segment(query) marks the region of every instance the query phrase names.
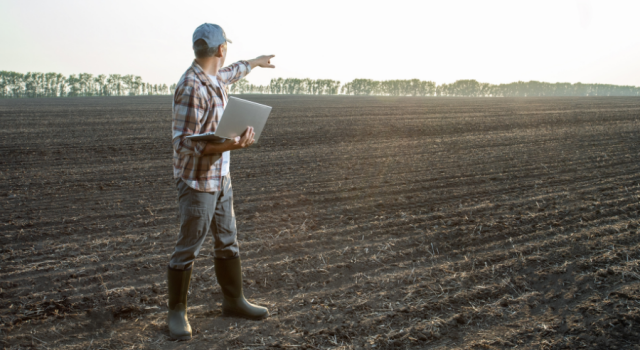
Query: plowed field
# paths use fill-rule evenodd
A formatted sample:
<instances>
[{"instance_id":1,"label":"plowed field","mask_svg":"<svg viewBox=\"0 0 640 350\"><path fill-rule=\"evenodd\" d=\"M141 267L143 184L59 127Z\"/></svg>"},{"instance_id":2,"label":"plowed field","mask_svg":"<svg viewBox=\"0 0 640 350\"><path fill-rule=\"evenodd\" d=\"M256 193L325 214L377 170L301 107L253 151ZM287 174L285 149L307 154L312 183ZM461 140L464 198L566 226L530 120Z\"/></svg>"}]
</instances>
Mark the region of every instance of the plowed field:
<instances>
[{"instance_id":1,"label":"plowed field","mask_svg":"<svg viewBox=\"0 0 640 350\"><path fill-rule=\"evenodd\" d=\"M640 349L640 121L640 98L584 98L472 99L274 96L243 96L275 107L259 143L246 150L232 152L231 168L247 297L269 308L272 316L260 322L223 317L220 312L221 293L215 279L211 244L207 244L196 262L189 300L189 315L195 338L186 342L169 341L166 323L166 266L178 232L178 208L171 164L171 97L31 99L0 100L0 343L7 349L258 349L274 347L308 349L513 349Z\"/></svg>"}]
</instances>

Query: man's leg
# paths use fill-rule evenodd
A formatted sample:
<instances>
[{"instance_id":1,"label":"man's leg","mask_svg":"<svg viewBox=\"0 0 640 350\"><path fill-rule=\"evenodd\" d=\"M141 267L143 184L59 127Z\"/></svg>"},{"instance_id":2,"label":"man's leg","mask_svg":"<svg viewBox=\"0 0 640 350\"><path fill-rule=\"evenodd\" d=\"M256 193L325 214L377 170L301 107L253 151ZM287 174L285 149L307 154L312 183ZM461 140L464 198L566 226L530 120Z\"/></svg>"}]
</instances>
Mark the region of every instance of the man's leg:
<instances>
[{"instance_id":1,"label":"man's leg","mask_svg":"<svg viewBox=\"0 0 640 350\"><path fill-rule=\"evenodd\" d=\"M224 259L234 258L239 256L239 249L237 239L237 231L235 214L233 206L233 192L231 184L230 172L222 178L221 190L218 194L215 205L215 213L211 225L211 230L214 241L214 257Z\"/></svg>"},{"instance_id":2,"label":"man's leg","mask_svg":"<svg viewBox=\"0 0 640 350\"><path fill-rule=\"evenodd\" d=\"M222 308L225 315L236 316L253 319L261 319L266 317L270 314L266 308L251 304L245 298L243 294L241 264L239 256L235 215L233 208L233 195L230 174L227 174L223 179L221 191L217 199L215 214L211 227L214 240L214 256L216 276L224 296Z\"/></svg>"},{"instance_id":3,"label":"man's leg","mask_svg":"<svg viewBox=\"0 0 640 350\"><path fill-rule=\"evenodd\" d=\"M187 295L189 288L192 270L194 261L199 252L209 230L214 213L217 193L209 193L197 191L191 188L183 180L178 180L177 184L180 215L180 233L173 253L170 259L168 270L168 283L169 309L167 321L171 338L182 340L191 339L191 329L187 317Z\"/></svg>"},{"instance_id":4,"label":"man's leg","mask_svg":"<svg viewBox=\"0 0 640 350\"><path fill-rule=\"evenodd\" d=\"M170 259L169 267L173 269L183 270L191 268L194 261L200 250L212 223L217 200L219 192L208 193L195 190L190 187L182 180L178 180L177 183L179 208L180 214L180 230L178 239L173 253Z\"/></svg>"}]
</instances>

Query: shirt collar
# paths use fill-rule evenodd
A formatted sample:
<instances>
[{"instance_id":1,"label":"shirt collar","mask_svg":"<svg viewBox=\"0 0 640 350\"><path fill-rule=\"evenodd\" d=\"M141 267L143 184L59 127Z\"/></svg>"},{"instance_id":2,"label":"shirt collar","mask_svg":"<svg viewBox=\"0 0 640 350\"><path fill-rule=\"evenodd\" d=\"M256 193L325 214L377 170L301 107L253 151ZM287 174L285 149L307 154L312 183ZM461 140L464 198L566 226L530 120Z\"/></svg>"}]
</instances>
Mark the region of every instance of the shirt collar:
<instances>
[{"instance_id":1,"label":"shirt collar","mask_svg":"<svg viewBox=\"0 0 640 350\"><path fill-rule=\"evenodd\" d=\"M194 59L192 66L192 67L196 75L203 85L213 85L209 77L197 63Z\"/></svg>"}]
</instances>

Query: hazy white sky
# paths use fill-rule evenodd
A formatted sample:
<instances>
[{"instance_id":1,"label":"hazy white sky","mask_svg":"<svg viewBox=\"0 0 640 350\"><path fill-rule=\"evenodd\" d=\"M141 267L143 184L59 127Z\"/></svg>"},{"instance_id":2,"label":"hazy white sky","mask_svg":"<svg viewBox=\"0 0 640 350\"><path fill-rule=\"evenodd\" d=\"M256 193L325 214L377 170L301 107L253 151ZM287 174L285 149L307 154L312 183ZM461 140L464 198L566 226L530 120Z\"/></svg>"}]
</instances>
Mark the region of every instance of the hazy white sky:
<instances>
[{"instance_id":1,"label":"hazy white sky","mask_svg":"<svg viewBox=\"0 0 640 350\"><path fill-rule=\"evenodd\" d=\"M204 21L222 25L233 44L229 45L228 62L256 57L261 54L274 54L275 70L257 69L247 78L254 84L265 84L273 77L328 78L346 82L355 78L386 79L417 79L446 83L461 79L476 79L482 82L499 83L534 80L557 82L605 83L640 86L640 38L637 19L640 12L640 0L499 0L379 1L323 0L318 2L265 0L222 1L56 0L0 0L0 70L50 72L107 74L111 73L140 75L146 82L170 84L176 82L192 61L191 37L194 29Z\"/></svg>"}]
</instances>

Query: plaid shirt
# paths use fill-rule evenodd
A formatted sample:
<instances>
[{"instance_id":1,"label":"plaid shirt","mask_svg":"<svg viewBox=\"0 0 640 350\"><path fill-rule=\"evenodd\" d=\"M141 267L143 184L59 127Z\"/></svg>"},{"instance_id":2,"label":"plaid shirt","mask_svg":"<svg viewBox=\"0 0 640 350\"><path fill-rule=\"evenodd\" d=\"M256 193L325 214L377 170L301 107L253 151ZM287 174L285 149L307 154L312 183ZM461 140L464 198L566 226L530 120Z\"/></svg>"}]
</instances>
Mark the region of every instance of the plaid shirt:
<instances>
[{"instance_id":1,"label":"plaid shirt","mask_svg":"<svg viewBox=\"0 0 640 350\"><path fill-rule=\"evenodd\" d=\"M213 84L207 75L198 64L194 61L190 68L185 72L178 83L174 94L173 107L172 129L173 135L172 139L174 154L173 158L174 178L181 178L191 187L197 190L205 192L214 192L220 190L221 181L222 153L202 155L207 141L190 141L186 136L215 131L228 101L228 90L227 86L246 76L252 69L247 61L240 61L223 68L218 71L217 77L219 85Z\"/></svg>"}]
</instances>

